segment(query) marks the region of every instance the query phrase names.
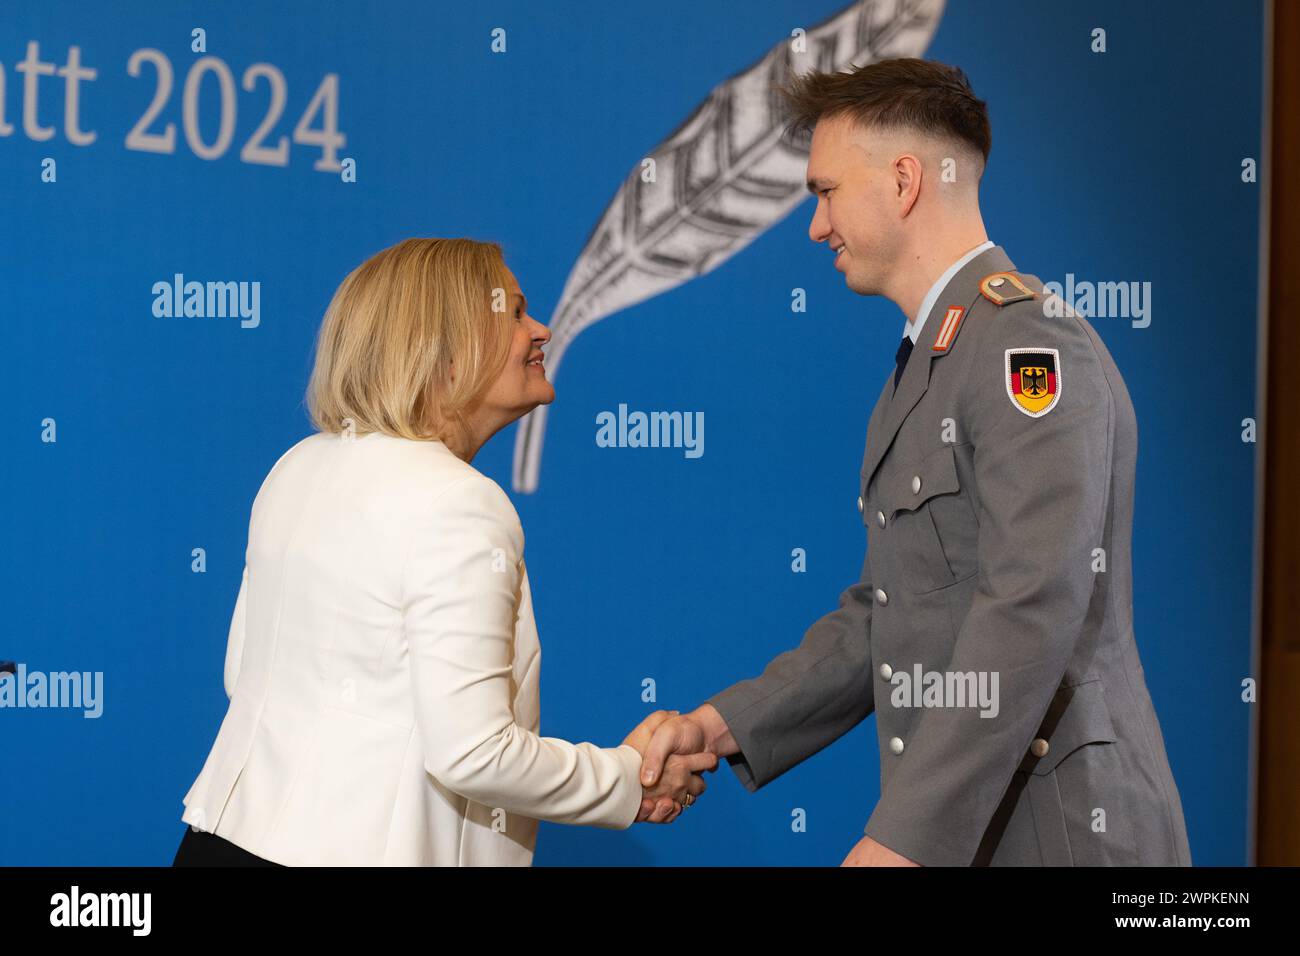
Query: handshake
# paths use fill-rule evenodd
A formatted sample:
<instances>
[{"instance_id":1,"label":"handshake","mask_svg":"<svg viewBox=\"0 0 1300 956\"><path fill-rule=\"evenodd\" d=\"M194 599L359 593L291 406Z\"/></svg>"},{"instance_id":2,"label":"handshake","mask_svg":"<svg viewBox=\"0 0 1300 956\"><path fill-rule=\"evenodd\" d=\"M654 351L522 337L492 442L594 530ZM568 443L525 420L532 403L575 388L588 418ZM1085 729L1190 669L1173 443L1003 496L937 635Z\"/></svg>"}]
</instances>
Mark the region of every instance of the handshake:
<instances>
[{"instance_id":1,"label":"handshake","mask_svg":"<svg viewBox=\"0 0 1300 956\"><path fill-rule=\"evenodd\" d=\"M642 803L635 822L671 823L705 791L706 785L700 773L714 771L718 765L719 750L710 746L709 729L711 725L720 725L717 729L729 737L721 717L707 704L691 714L683 715L676 711L657 711L651 714L627 736L623 743L636 749L642 756L641 782L643 789Z\"/></svg>"},{"instance_id":2,"label":"handshake","mask_svg":"<svg viewBox=\"0 0 1300 956\"><path fill-rule=\"evenodd\" d=\"M643 797L635 822L670 823L707 788L699 773L717 769L719 757L740 753L739 744L721 714L710 704L706 703L684 716L676 711L657 711L651 714L622 742L636 749L642 756L641 779ZM919 864L864 834L844 859L842 866L915 866Z\"/></svg>"}]
</instances>

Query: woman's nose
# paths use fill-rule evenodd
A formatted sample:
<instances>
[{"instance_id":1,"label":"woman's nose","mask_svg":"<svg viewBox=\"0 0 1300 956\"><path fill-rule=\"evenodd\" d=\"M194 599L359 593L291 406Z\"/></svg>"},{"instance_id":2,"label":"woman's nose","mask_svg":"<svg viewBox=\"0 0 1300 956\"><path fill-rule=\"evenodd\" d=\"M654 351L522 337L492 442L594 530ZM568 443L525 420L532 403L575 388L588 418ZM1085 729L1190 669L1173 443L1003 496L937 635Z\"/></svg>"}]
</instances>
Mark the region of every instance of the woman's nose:
<instances>
[{"instance_id":1,"label":"woman's nose","mask_svg":"<svg viewBox=\"0 0 1300 956\"><path fill-rule=\"evenodd\" d=\"M533 335L533 339L543 344L549 341L551 334L549 328L536 320L533 320L534 326Z\"/></svg>"}]
</instances>

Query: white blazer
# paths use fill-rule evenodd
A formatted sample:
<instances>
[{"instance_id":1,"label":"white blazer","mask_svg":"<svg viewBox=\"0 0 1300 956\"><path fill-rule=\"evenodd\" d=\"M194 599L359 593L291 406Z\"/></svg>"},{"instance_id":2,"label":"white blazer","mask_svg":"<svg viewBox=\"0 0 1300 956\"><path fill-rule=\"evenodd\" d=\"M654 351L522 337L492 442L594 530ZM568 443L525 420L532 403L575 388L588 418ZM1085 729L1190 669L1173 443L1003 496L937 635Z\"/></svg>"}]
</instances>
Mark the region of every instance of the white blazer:
<instances>
[{"instance_id":1,"label":"white blazer","mask_svg":"<svg viewBox=\"0 0 1300 956\"><path fill-rule=\"evenodd\" d=\"M253 504L242 580L230 628L223 677L230 705L205 764L185 797L182 820L284 865L531 865L538 820L620 829L631 825L641 804L640 754L629 745L608 748L538 736L540 655L517 512L500 487L438 442L405 440L374 432L359 438L317 433L300 441L274 464Z\"/></svg>"}]
</instances>

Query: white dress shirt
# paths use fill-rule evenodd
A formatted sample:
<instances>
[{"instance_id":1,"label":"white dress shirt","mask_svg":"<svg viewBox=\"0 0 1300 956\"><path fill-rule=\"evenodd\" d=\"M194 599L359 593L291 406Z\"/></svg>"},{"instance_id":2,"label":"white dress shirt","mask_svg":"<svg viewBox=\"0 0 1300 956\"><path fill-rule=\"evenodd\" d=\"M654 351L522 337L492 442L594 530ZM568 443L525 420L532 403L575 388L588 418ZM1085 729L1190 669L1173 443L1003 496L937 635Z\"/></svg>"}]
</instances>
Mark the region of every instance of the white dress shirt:
<instances>
[{"instance_id":1,"label":"white dress shirt","mask_svg":"<svg viewBox=\"0 0 1300 956\"><path fill-rule=\"evenodd\" d=\"M914 346L917 342L921 329L926 323L929 314L942 291L961 268L982 252L994 246L992 240L987 240L966 253L956 261L933 283L922 302L917 315L905 324L904 335L910 337Z\"/></svg>"}]
</instances>

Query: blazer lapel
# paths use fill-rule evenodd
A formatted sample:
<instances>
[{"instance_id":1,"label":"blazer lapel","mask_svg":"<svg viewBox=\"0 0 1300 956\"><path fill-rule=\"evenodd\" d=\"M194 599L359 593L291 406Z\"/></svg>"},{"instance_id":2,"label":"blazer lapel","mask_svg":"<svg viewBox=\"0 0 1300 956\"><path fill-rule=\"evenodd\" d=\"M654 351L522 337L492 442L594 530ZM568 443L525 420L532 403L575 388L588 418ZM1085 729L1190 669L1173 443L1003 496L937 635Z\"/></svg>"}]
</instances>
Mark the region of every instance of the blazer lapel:
<instances>
[{"instance_id":1,"label":"blazer lapel","mask_svg":"<svg viewBox=\"0 0 1300 956\"><path fill-rule=\"evenodd\" d=\"M890 383L882 393L883 407L879 406L870 426L867 447L862 469L863 482L869 487L873 475L907 417L928 389L932 364L949 353L975 301L980 295L979 284L984 277L996 272L1014 270L1014 266L1000 246L994 246L978 255L957 272L936 299L922 329L895 393L888 398ZM933 348L943 328L948 309L954 305L965 309L962 319L943 350Z\"/></svg>"}]
</instances>

